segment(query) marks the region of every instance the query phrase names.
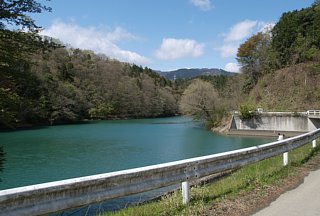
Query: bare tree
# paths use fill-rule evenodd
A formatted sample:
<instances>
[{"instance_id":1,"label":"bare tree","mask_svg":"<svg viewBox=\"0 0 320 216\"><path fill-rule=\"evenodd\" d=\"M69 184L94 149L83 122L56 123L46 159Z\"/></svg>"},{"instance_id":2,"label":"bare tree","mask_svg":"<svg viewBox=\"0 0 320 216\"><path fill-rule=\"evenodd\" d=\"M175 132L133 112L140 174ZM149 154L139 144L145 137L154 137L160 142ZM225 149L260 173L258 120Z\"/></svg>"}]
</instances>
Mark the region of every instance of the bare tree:
<instances>
[{"instance_id":1,"label":"bare tree","mask_svg":"<svg viewBox=\"0 0 320 216\"><path fill-rule=\"evenodd\" d=\"M184 92L180 102L180 109L182 113L192 116L198 119L210 119L212 112L214 112L217 107L218 101L218 94L214 88L210 83L197 79L190 84Z\"/></svg>"}]
</instances>

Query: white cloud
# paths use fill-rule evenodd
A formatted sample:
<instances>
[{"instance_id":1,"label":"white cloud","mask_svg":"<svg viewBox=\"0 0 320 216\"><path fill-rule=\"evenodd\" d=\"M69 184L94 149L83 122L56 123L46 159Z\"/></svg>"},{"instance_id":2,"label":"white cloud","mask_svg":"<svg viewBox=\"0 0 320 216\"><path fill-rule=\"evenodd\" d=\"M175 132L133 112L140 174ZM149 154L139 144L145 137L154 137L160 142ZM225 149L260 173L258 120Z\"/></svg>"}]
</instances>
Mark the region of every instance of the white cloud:
<instances>
[{"instance_id":1,"label":"white cloud","mask_svg":"<svg viewBox=\"0 0 320 216\"><path fill-rule=\"evenodd\" d=\"M187 39L183 39L165 38L165 40L164 38L160 47L155 53L155 54L158 59L165 60L173 60L188 57L198 57L202 55L203 51L204 45L195 41L196 40Z\"/></svg>"},{"instance_id":2,"label":"white cloud","mask_svg":"<svg viewBox=\"0 0 320 216\"><path fill-rule=\"evenodd\" d=\"M258 32L267 32L267 31L272 29L275 24L273 23L268 23L260 21L246 20L245 20L235 24L235 25L230 28L228 33L224 34L223 35L223 42L221 46L214 49L219 52L221 56L225 58L235 56L237 53L238 48L240 45L242 43L247 39L254 34Z\"/></svg>"},{"instance_id":3,"label":"white cloud","mask_svg":"<svg viewBox=\"0 0 320 216\"><path fill-rule=\"evenodd\" d=\"M102 53L111 58L114 58L123 61L140 64L149 64L151 60L134 52L122 49L116 45L116 42L122 40L128 40L137 39L137 37L132 34L119 26L112 31L106 31L105 29L93 27L87 27L87 28L79 26L73 23L54 22L50 27L42 32L42 34L55 38L59 39L65 43L70 44L71 46L76 48L92 50L99 53Z\"/></svg>"},{"instance_id":4,"label":"white cloud","mask_svg":"<svg viewBox=\"0 0 320 216\"><path fill-rule=\"evenodd\" d=\"M235 43L227 43L225 44L224 44L220 47L216 48L217 52L218 50L220 54L223 58L231 57L236 55L238 50L239 44Z\"/></svg>"},{"instance_id":5,"label":"white cloud","mask_svg":"<svg viewBox=\"0 0 320 216\"><path fill-rule=\"evenodd\" d=\"M212 5L210 0L190 0L191 3L195 6L199 8L201 9L199 10L207 11L212 9L213 7L213 5Z\"/></svg>"},{"instance_id":6,"label":"white cloud","mask_svg":"<svg viewBox=\"0 0 320 216\"><path fill-rule=\"evenodd\" d=\"M253 33L253 28L256 27L256 26L258 22L256 21L246 20L241 22L240 22L230 28L229 33L225 36L224 41L227 42L241 41L249 36Z\"/></svg>"},{"instance_id":7,"label":"white cloud","mask_svg":"<svg viewBox=\"0 0 320 216\"><path fill-rule=\"evenodd\" d=\"M225 66L224 70L231 72L234 72L239 73L240 71L240 66L236 63L227 63Z\"/></svg>"},{"instance_id":8,"label":"white cloud","mask_svg":"<svg viewBox=\"0 0 320 216\"><path fill-rule=\"evenodd\" d=\"M136 40L139 38L121 27L117 27L113 30L115 31L107 32L106 34L106 38L111 41L114 42L122 40Z\"/></svg>"}]
</instances>

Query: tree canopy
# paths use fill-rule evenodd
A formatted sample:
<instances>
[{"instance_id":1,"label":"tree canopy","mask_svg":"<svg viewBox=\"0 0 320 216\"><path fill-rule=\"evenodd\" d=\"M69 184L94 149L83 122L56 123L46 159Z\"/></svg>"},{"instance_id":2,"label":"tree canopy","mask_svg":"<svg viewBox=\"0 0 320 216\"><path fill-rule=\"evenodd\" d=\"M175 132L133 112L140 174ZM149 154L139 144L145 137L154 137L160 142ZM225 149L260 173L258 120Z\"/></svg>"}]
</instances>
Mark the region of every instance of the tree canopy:
<instances>
[{"instance_id":1,"label":"tree canopy","mask_svg":"<svg viewBox=\"0 0 320 216\"><path fill-rule=\"evenodd\" d=\"M265 33L260 32L251 37L246 41L238 47L237 58L238 61L242 67L241 69L243 73L246 77L246 82L243 88L245 92L249 91L257 82L259 78L262 74L267 73L268 70L272 70L272 66L270 65L273 60L273 54L270 49L271 37L269 32Z\"/></svg>"},{"instance_id":2,"label":"tree canopy","mask_svg":"<svg viewBox=\"0 0 320 216\"><path fill-rule=\"evenodd\" d=\"M1 0L0 3L0 29L5 29L7 25L14 26L26 29L32 32L38 31L40 28L30 16L29 14L36 13L41 13L44 11L51 11L51 8L43 5L34 0Z\"/></svg>"},{"instance_id":3,"label":"tree canopy","mask_svg":"<svg viewBox=\"0 0 320 216\"><path fill-rule=\"evenodd\" d=\"M177 99L171 86L171 82L165 79L150 69L98 56L90 51L75 49L58 48L48 52L38 52L30 57L32 64L26 64L25 67L18 67L14 72L12 66L8 72L8 76L0 81L6 87L0 89L1 107L3 107L3 116L0 115L0 124L3 127L13 126L24 124L37 124L41 123L48 124L64 123L77 121L86 119L129 118L146 117L169 116L178 112Z\"/></svg>"},{"instance_id":4,"label":"tree canopy","mask_svg":"<svg viewBox=\"0 0 320 216\"><path fill-rule=\"evenodd\" d=\"M283 14L279 21L275 26L272 31L273 38L272 39L272 49L277 53L277 57L280 62L280 67L284 67L289 65L303 62L313 60L319 56L320 38L320 6L316 4L314 6L297 11L288 12Z\"/></svg>"},{"instance_id":5,"label":"tree canopy","mask_svg":"<svg viewBox=\"0 0 320 216\"><path fill-rule=\"evenodd\" d=\"M249 92L257 82L260 77L273 71L292 65L304 62L320 60L320 6L318 1L314 1L316 2L311 6L302 10L283 13L280 19L271 31L266 33L259 32L240 45L237 55L237 59L242 67L241 69L247 78L242 90Z\"/></svg>"},{"instance_id":6,"label":"tree canopy","mask_svg":"<svg viewBox=\"0 0 320 216\"><path fill-rule=\"evenodd\" d=\"M221 107L220 100L218 93L211 83L198 79L194 79L191 83L185 90L181 98L180 105L180 109L183 114L190 115L196 119L205 120L207 125L207 127L211 128L219 123L222 117L224 112Z\"/></svg>"},{"instance_id":7,"label":"tree canopy","mask_svg":"<svg viewBox=\"0 0 320 216\"><path fill-rule=\"evenodd\" d=\"M34 54L40 51L47 51L53 48L60 47L49 39L44 39L36 33L41 28L36 25L29 15L32 13L40 13L43 11L50 11L51 9L33 0L4 0L0 2L0 90L0 127L12 127L18 122L23 120L27 122L31 112L34 116L38 109L35 102L39 99L40 92L38 88L39 81L31 71L32 63L31 59Z\"/></svg>"}]
</instances>

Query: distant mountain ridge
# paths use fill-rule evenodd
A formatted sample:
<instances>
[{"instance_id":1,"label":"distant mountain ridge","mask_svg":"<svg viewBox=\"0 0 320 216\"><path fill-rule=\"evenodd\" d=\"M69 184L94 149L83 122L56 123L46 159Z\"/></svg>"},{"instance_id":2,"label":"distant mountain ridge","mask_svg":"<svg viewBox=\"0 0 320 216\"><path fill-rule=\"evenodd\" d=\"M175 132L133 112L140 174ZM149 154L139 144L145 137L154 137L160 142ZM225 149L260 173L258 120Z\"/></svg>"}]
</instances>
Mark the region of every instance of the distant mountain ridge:
<instances>
[{"instance_id":1,"label":"distant mountain ridge","mask_svg":"<svg viewBox=\"0 0 320 216\"><path fill-rule=\"evenodd\" d=\"M166 78L170 80L174 80L174 78L179 79L186 79L204 75L213 76L221 75L228 76L232 76L236 73L228 72L222 69L212 68L194 68L190 69L184 68L182 69L181 69L165 72L159 71L155 71Z\"/></svg>"}]
</instances>

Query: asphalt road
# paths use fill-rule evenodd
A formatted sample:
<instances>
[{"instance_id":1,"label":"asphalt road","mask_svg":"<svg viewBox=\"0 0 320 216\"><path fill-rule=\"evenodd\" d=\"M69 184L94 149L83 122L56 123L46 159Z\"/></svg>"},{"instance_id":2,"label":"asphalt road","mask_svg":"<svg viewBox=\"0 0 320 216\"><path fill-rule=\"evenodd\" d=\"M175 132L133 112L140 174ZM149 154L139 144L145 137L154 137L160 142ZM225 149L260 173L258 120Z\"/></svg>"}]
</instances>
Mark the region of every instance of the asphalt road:
<instances>
[{"instance_id":1,"label":"asphalt road","mask_svg":"<svg viewBox=\"0 0 320 216\"><path fill-rule=\"evenodd\" d=\"M281 195L278 199L271 203L271 205L253 215L254 216L283 216L281 215L290 216L320 216L320 170L316 170L318 171L313 171L305 178L303 183L295 189L287 192Z\"/></svg>"}]
</instances>

